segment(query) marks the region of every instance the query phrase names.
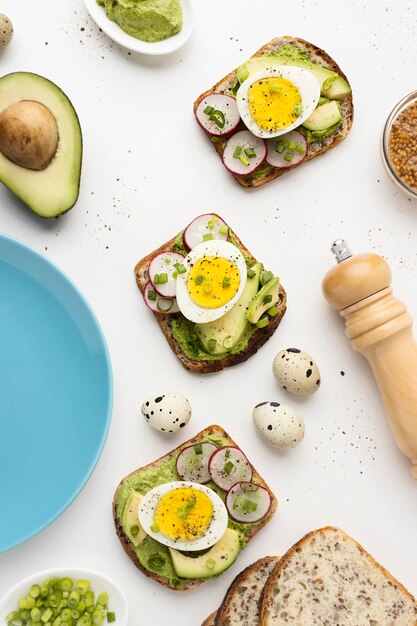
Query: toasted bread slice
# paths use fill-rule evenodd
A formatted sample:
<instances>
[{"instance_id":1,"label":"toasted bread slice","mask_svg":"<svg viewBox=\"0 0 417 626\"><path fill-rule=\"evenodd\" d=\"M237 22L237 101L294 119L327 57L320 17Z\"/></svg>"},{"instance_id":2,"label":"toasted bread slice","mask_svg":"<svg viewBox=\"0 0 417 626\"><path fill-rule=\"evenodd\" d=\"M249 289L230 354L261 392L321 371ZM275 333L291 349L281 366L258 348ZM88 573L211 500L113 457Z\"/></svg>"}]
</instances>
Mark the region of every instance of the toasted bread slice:
<instances>
[{"instance_id":1,"label":"toasted bread slice","mask_svg":"<svg viewBox=\"0 0 417 626\"><path fill-rule=\"evenodd\" d=\"M265 585L260 604L260 626L281 626L288 623L306 626L417 626L417 602L406 589L354 540L338 528L327 527L309 533L287 552L276 567Z\"/></svg>"},{"instance_id":2,"label":"toasted bread slice","mask_svg":"<svg viewBox=\"0 0 417 626\"><path fill-rule=\"evenodd\" d=\"M215 619L217 611L216 613L216 611L214 612L206 618L202 624L202 626L215 626Z\"/></svg>"},{"instance_id":3,"label":"toasted bread slice","mask_svg":"<svg viewBox=\"0 0 417 626\"><path fill-rule=\"evenodd\" d=\"M119 485L115 493L113 501L113 515L116 531L120 541L126 553L136 566L146 575L167 588L179 591L186 591L199 585L205 580L188 580L184 585L178 586L172 586L169 579L155 572L148 569L141 563L135 547L125 532L122 526L121 519L123 512L120 499L121 492L125 480L132 477L137 476L139 481L141 473L150 468L157 468L166 462L171 460L175 460L181 451L185 448L201 441L203 437L209 436L216 437L227 440L228 444L234 446L238 447L232 438L219 425L211 425L192 438L157 460L147 465L136 470L124 478ZM270 491L272 501L270 509L265 517L255 524L248 526L248 531L245 538L248 543L270 520L274 514L278 505L277 500L259 473L253 467L253 480ZM163 484L167 480L162 480L159 484ZM174 480L180 480L179 476Z\"/></svg>"},{"instance_id":4,"label":"toasted bread slice","mask_svg":"<svg viewBox=\"0 0 417 626\"><path fill-rule=\"evenodd\" d=\"M220 371L226 368L243 362L255 354L258 350L274 333L286 311L286 292L280 284L280 300L276 305L279 311L275 317L271 318L269 325L256 331L250 339L246 348L237 354L231 352L216 360L192 360L185 354L173 335L171 327L172 319L181 314L168 315L161 313L155 312L154 315L172 350L185 368L199 374L205 374ZM173 249L174 243L177 239L177 235L138 262L134 270L137 284L142 294L148 281L148 270L150 262L158 253L165 252ZM230 227L229 231L240 249L254 264L258 262Z\"/></svg>"},{"instance_id":5,"label":"toasted bread slice","mask_svg":"<svg viewBox=\"0 0 417 626\"><path fill-rule=\"evenodd\" d=\"M324 139L315 141L309 145L307 157L299 163L287 168L270 168L262 177L257 178L233 175L238 182L245 187L259 187L308 161L326 152L345 139L352 127L354 111L352 94L341 100L342 124L333 134ZM337 73L346 80L346 76L335 61L323 50L311 43L302 39L289 36L276 37L251 56L256 57L277 52L283 45L293 45L298 47L309 54L311 62L322 66ZM237 79L237 68L219 81L210 89L199 96L194 103L194 113L201 99L212 93L229 93L236 83ZM223 155L224 147L224 142L212 143L221 157Z\"/></svg>"},{"instance_id":6,"label":"toasted bread slice","mask_svg":"<svg viewBox=\"0 0 417 626\"><path fill-rule=\"evenodd\" d=\"M264 587L271 573L277 565L279 561L279 557L271 557L267 556L260 559L243 570L232 582L226 594L220 607L215 615L213 626L258 626L259 622L259 601Z\"/></svg>"}]
</instances>

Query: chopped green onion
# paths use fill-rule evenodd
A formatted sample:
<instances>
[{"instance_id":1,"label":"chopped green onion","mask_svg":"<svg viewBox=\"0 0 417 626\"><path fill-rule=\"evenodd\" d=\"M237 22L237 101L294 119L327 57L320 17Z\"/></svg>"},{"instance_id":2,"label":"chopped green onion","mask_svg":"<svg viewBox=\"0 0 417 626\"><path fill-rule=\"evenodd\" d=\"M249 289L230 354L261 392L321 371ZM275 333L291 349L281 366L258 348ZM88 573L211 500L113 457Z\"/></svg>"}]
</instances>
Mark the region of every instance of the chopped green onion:
<instances>
[{"instance_id":1,"label":"chopped green onion","mask_svg":"<svg viewBox=\"0 0 417 626\"><path fill-rule=\"evenodd\" d=\"M214 569L215 565L216 565L216 561L213 559L208 559L205 564L207 568L207 569L211 570Z\"/></svg>"},{"instance_id":2,"label":"chopped green onion","mask_svg":"<svg viewBox=\"0 0 417 626\"><path fill-rule=\"evenodd\" d=\"M269 271L263 271L260 276L260 282L262 286L263 286L273 278L274 276L273 272Z\"/></svg>"},{"instance_id":3,"label":"chopped green onion","mask_svg":"<svg viewBox=\"0 0 417 626\"><path fill-rule=\"evenodd\" d=\"M241 154L239 157L239 159L243 165L248 166L250 165L250 163L247 158L243 155Z\"/></svg>"},{"instance_id":4,"label":"chopped green onion","mask_svg":"<svg viewBox=\"0 0 417 626\"><path fill-rule=\"evenodd\" d=\"M215 111L214 107L208 105L203 111L203 113L209 116Z\"/></svg>"},{"instance_id":5,"label":"chopped green onion","mask_svg":"<svg viewBox=\"0 0 417 626\"><path fill-rule=\"evenodd\" d=\"M178 274L182 274L186 272L186 268L184 264L180 263L177 263L173 265L176 269L178 273Z\"/></svg>"},{"instance_id":6,"label":"chopped green onion","mask_svg":"<svg viewBox=\"0 0 417 626\"><path fill-rule=\"evenodd\" d=\"M269 325L269 321L267 317L261 317L259 321L256 323L256 327L259 329L263 328Z\"/></svg>"},{"instance_id":7,"label":"chopped green onion","mask_svg":"<svg viewBox=\"0 0 417 626\"><path fill-rule=\"evenodd\" d=\"M259 490L259 486L253 483L241 483L241 489L245 492L250 493L255 492Z\"/></svg>"},{"instance_id":8,"label":"chopped green onion","mask_svg":"<svg viewBox=\"0 0 417 626\"><path fill-rule=\"evenodd\" d=\"M157 307L158 311L162 313L166 313L170 311L173 305L174 301L172 298L164 297L163 298L159 298L157 302Z\"/></svg>"},{"instance_id":9,"label":"chopped green onion","mask_svg":"<svg viewBox=\"0 0 417 626\"><path fill-rule=\"evenodd\" d=\"M213 289L211 281L205 281L203 285L203 292L208 295L209 294L211 293Z\"/></svg>"},{"instance_id":10,"label":"chopped green onion","mask_svg":"<svg viewBox=\"0 0 417 626\"><path fill-rule=\"evenodd\" d=\"M198 285L200 285L205 281L205 277L201 275L197 275L195 279L195 283Z\"/></svg>"},{"instance_id":11,"label":"chopped green onion","mask_svg":"<svg viewBox=\"0 0 417 626\"><path fill-rule=\"evenodd\" d=\"M214 224L213 220L209 220L207 225L210 230L213 230L214 228Z\"/></svg>"},{"instance_id":12,"label":"chopped green onion","mask_svg":"<svg viewBox=\"0 0 417 626\"><path fill-rule=\"evenodd\" d=\"M302 114L303 110L302 105L300 104L296 104L294 107L294 112L298 117Z\"/></svg>"},{"instance_id":13,"label":"chopped green onion","mask_svg":"<svg viewBox=\"0 0 417 626\"><path fill-rule=\"evenodd\" d=\"M278 308L276 306L272 306L267 312L269 316L273 317L277 315L278 313Z\"/></svg>"},{"instance_id":14,"label":"chopped green onion","mask_svg":"<svg viewBox=\"0 0 417 626\"><path fill-rule=\"evenodd\" d=\"M196 455L201 455L202 453L202 446L201 444L198 444L194 445L194 450Z\"/></svg>"},{"instance_id":15,"label":"chopped green onion","mask_svg":"<svg viewBox=\"0 0 417 626\"><path fill-rule=\"evenodd\" d=\"M298 152L300 154L304 154L306 149L305 150L305 145L299 144L298 143L295 147L296 152Z\"/></svg>"},{"instance_id":16,"label":"chopped green onion","mask_svg":"<svg viewBox=\"0 0 417 626\"><path fill-rule=\"evenodd\" d=\"M258 507L257 503L250 500L241 496L240 496L235 499L235 500L233 504L233 508L234 510L238 509L246 513L252 512L256 511Z\"/></svg>"},{"instance_id":17,"label":"chopped green onion","mask_svg":"<svg viewBox=\"0 0 417 626\"><path fill-rule=\"evenodd\" d=\"M93 612L91 617L92 619L92 624L95 626L101 626L104 620L103 613L101 612L102 611L98 609Z\"/></svg>"},{"instance_id":18,"label":"chopped green onion","mask_svg":"<svg viewBox=\"0 0 417 626\"><path fill-rule=\"evenodd\" d=\"M295 140L290 140L288 144L288 149L291 150L295 150L297 144Z\"/></svg>"},{"instance_id":19,"label":"chopped green onion","mask_svg":"<svg viewBox=\"0 0 417 626\"><path fill-rule=\"evenodd\" d=\"M215 349L217 344L217 340L215 339L209 339L207 346L210 353L214 352Z\"/></svg>"},{"instance_id":20,"label":"chopped green onion","mask_svg":"<svg viewBox=\"0 0 417 626\"><path fill-rule=\"evenodd\" d=\"M165 264L169 266L171 264L171 260L169 258L165 258L167 259L164 259Z\"/></svg>"},{"instance_id":21,"label":"chopped green onion","mask_svg":"<svg viewBox=\"0 0 417 626\"><path fill-rule=\"evenodd\" d=\"M231 278L227 276L224 276L222 284L223 288L229 287L231 284Z\"/></svg>"},{"instance_id":22,"label":"chopped green onion","mask_svg":"<svg viewBox=\"0 0 417 626\"><path fill-rule=\"evenodd\" d=\"M42 614L41 619L41 621L45 623L49 621L50 617L52 617L53 613L51 609L48 606Z\"/></svg>"},{"instance_id":23,"label":"chopped green onion","mask_svg":"<svg viewBox=\"0 0 417 626\"><path fill-rule=\"evenodd\" d=\"M33 598L37 598L38 597L40 593L40 589L39 585L33 584L30 589L30 594ZM70 589L72 586L72 581L69 582L71 582L71 586ZM71 580L69 579L62 579L65 580ZM62 589L62 586L61 587Z\"/></svg>"},{"instance_id":24,"label":"chopped green onion","mask_svg":"<svg viewBox=\"0 0 417 626\"><path fill-rule=\"evenodd\" d=\"M230 450L228 448L225 453L225 458L229 458L231 454Z\"/></svg>"},{"instance_id":25,"label":"chopped green onion","mask_svg":"<svg viewBox=\"0 0 417 626\"><path fill-rule=\"evenodd\" d=\"M228 227L225 225L221 225L219 229L219 233L222 234L228 234Z\"/></svg>"},{"instance_id":26,"label":"chopped green onion","mask_svg":"<svg viewBox=\"0 0 417 626\"><path fill-rule=\"evenodd\" d=\"M272 93L278 93L282 91L282 86L278 84L270 84L269 87L269 92Z\"/></svg>"},{"instance_id":27,"label":"chopped green onion","mask_svg":"<svg viewBox=\"0 0 417 626\"><path fill-rule=\"evenodd\" d=\"M156 300L156 291L152 289L149 289L147 293L147 296L149 300L154 301Z\"/></svg>"},{"instance_id":28,"label":"chopped green onion","mask_svg":"<svg viewBox=\"0 0 417 626\"><path fill-rule=\"evenodd\" d=\"M272 295L270 294L268 294L263 297L263 304L267 304L271 302L272 300Z\"/></svg>"},{"instance_id":29,"label":"chopped green onion","mask_svg":"<svg viewBox=\"0 0 417 626\"><path fill-rule=\"evenodd\" d=\"M157 533L161 530L160 529L159 525L155 522L150 526L150 530L155 533Z\"/></svg>"},{"instance_id":30,"label":"chopped green onion","mask_svg":"<svg viewBox=\"0 0 417 626\"><path fill-rule=\"evenodd\" d=\"M241 145L237 145L235 149L233 155L234 158L239 158L242 152L242 147Z\"/></svg>"},{"instance_id":31,"label":"chopped green onion","mask_svg":"<svg viewBox=\"0 0 417 626\"><path fill-rule=\"evenodd\" d=\"M116 621L116 617L114 612L108 612L107 615L107 622L110 623L114 622Z\"/></svg>"},{"instance_id":32,"label":"chopped green onion","mask_svg":"<svg viewBox=\"0 0 417 626\"><path fill-rule=\"evenodd\" d=\"M164 272L164 273L159 274L155 274L153 282L155 284L166 284L168 281L168 274Z\"/></svg>"},{"instance_id":33,"label":"chopped green onion","mask_svg":"<svg viewBox=\"0 0 417 626\"><path fill-rule=\"evenodd\" d=\"M288 145L288 141L283 140L279 140L278 142L277 140L275 147L275 151L281 154L287 149Z\"/></svg>"},{"instance_id":34,"label":"chopped green onion","mask_svg":"<svg viewBox=\"0 0 417 626\"><path fill-rule=\"evenodd\" d=\"M284 156L284 160L288 162L292 162L292 161L294 157L294 151L290 150L286 151L286 152Z\"/></svg>"},{"instance_id":35,"label":"chopped green onion","mask_svg":"<svg viewBox=\"0 0 417 626\"><path fill-rule=\"evenodd\" d=\"M73 582L70 578L66 577L67 578L62 578L60 583L60 587L63 592L67 591L71 591L71 590L73 586Z\"/></svg>"},{"instance_id":36,"label":"chopped green onion","mask_svg":"<svg viewBox=\"0 0 417 626\"><path fill-rule=\"evenodd\" d=\"M136 537L138 535L139 531L139 527L138 525L134 525L130 527L130 534L134 537Z\"/></svg>"},{"instance_id":37,"label":"chopped green onion","mask_svg":"<svg viewBox=\"0 0 417 626\"><path fill-rule=\"evenodd\" d=\"M202 241L207 241L215 239L214 238L214 234L212 233L206 233L208 234L204 234L202 238L204 240Z\"/></svg>"},{"instance_id":38,"label":"chopped green onion","mask_svg":"<svg viewBox=\"0 0 417 626\"><path fill-rule=\"evenodd\" d=\"M210 115L209 119L215 123L219 128L224 128L226 120L225 116L223 112L219 110L214 110Z\"/></svg>"},{"instance_id":39,"label":"chopped green onion","mask_svg":"<svg viewBox=\"0 0 417 626\"><path fill-rule=\"evenodd\" d=\"M192 509L196 506L197 502L197 498L193 496L183 507L178 508L177 512L179 517L183 520L186 520L188 516Z\"/></svg>"},{"instance_id":40,"label":"chopped green onion","mask_svg":"<svg viewBox=\"0 0 417 626\"><path fill-rule=\"evenodd\" d=\"M229 476L234 467L234 464L230 461L226 462L223 469L227 476Z\"/></svg>"},{"instance_id":41,"label":"chopped green onion","mask_svg":"<svg viewBox=\"0 0 417 626\"><path fill-rule=\"evenodd\" d=\"M251 147L244 149L244 152L248 158L253 158L257 155L256 154L255 150Z\"/></svg>"},{"instance_id":42,"label":"chopped green onion","mask_svg":"<svg viewBox=\"0 0 417 626\"><path fill-rule=\"evenodd\" d=\"M105 592L101 592L97 597L97 603L102 605L105 606L108 604L109 598L108 594Z\"/></svg>"},{"instance_id":43,"label":"chopped green onion","mask_svg":"<svg viewBox=\"0 0 417 626\"><path fill-rule=\"evenodd\" d=\"M256 273L253 269L249 269L247 272L247 276L249 279L253 278L256 274Z\"/></svg>"}]
</instances>

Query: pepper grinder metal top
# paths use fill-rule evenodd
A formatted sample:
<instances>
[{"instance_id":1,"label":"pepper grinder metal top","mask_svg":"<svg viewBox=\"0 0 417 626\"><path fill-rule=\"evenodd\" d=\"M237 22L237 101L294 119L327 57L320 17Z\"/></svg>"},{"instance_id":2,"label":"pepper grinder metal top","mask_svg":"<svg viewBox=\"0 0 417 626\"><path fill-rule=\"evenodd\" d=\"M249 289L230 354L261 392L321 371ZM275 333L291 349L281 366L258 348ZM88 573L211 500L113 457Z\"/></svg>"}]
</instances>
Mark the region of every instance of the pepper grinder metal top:
<instances>
[{"instance_id":1,"label":"pepper grinder metal top","mask_svg":"<svg viewBox=\"0 0 417 626\"><path fill-rule=\"evenodd\" d=\"M351 340L352 347L367 358L377 381L394 437L401 451L411 460L413 477L417 478L417 344L412 333L412 319L406 309L405 305L392 295L390 268L383 258L373 253L352 255L344 240L336 240L331 247L338 263L325 276L322 285L324 296L345 320L347 337Z\"/></svg>"}]
</instances>

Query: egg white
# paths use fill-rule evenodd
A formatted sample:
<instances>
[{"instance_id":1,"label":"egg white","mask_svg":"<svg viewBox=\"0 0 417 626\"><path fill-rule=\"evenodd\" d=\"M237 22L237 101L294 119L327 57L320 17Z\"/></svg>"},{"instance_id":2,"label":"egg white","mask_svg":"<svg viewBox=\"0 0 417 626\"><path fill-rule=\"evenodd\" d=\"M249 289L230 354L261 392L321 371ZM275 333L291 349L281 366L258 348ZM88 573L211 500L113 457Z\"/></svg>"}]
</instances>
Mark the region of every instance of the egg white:
<instances>
[{"instance_id":1,"label":"egg white","mask_svg":"<svg viewBox=\"0 0 417 626\"><path fill-rule=\"evenodd\" d=\"M320 96L320 84L312 73L302 68L286 66L280 66L263 69L249 76L243 83L239 89L236 96L237 104L240 115L245 125L255 136L266 139L276 137L286 133L296 128L304 122L314 111L318 103ZM302 102L302 114L290 125L282 129L273 132L267 131L259 127L253 119L250 113L248 105L248 91L251 85L262 78L275 77L277 76L290 80L299 90Z\"/></svg>"},{"instance_id":2,"label":"egg white","mask_svg":"<svg viewBox=\"0 0 417 626\"><path fill-rule=\"evenodd\" d=\"M194 551L206 549L214 545L224 534L227 528L228 522L228 514L224 503L220 497L215 492L204 485L196 483L183 481L174 481L157 486L146 494L143 497L138 508L138 516L140 524L147 534L162 544L175 549L187 551ZM174 540L167 537L160 532L155 532L150 529L154 522L155 508L162 496L175 489L185 487L191 487L204 493L209 497L213 505L213 517L211 522L205 533L202 537L192 540Z\"/></svg>"},{"instance_id":3,"label":"egg white","mask_svg":"<svg viewBox=\"0 0 417 626\"><path fill-rule=\"evenodd\" d=\"M182 314L189 320L193 322L205 323L218 319L230 310L240 297L245 286L247 277L247 270L245 261L243 256L236 246L226 241L218 240L210 240L200 244L193 248L183 262L186 268L186 272L177 276L176 297L178 306ZM213 309L208 309L197 305L192 301L187 288L187 281L190 269L199 259L206 256L217 257L222 257L235 263L238 269L240 276L240 282L238 290L232 299L223 306Z\"/></svg>"}]
</instances>

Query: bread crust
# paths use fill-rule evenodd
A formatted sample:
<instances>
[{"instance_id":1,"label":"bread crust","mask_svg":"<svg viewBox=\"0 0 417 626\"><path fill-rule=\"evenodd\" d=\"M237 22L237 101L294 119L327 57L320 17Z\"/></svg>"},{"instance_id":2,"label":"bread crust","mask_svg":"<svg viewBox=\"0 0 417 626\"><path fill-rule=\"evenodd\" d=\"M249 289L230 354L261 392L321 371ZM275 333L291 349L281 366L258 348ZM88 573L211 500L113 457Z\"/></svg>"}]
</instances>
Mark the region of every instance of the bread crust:
<instances>
[{"instance_id":1,"label":"bread crust","mask_svg":"<svg viewBox=\"0 0 417 626\"><path fill-rule=\"evenodd\" d=\"M217 612L215 611L207 617L204 621L201 626L215 626L215 620L216 614Z\"/></svg>"},{"instance_id":2,"label":"bread crust","mask_svg":"<svg viewBox=\"0 0 417 626\"><path fill-rule=\"evenodd\" d=\"M354 110L352 94L341 100L343 121L341 126L336 132L326 139L315 142L309 146L307 156L300 162L292 166L282 169L277 169L257 180L249 181L243 176L232 174L238 183L247 188L256 188L290 171L312 159L328 151L346 138L350 131L353 123ZM327 52L315 45L303 39L290 36L282 36L273 39L253 54L251 58L258 57L275 51L284 45L295 45L307 51L312 57L312 61L332 71L336 72L347 81L346 76L338 65ZM194 101L194 114L201 99L213 93L222 93L235 83L237 68L217 82L214 86L203 93ZM214 147L221 158L223 154L223 146L215 142Z\"/></svg>"},{"instance_id":3,"label":"bread crust","mask_svg":"<svg viewBox=\"0 0 417 626\"><path fill-rule=\"evenodd\" d=\"M112 505L113 518L117 535L123 548L136 567L142 571L147 576L162 585L172 590L179 591L186 591L196 587L203 583L204 579L194 580L188 585L177 588L172 587L166 578L148 570L141 564L133 549L133 545L124 531L117 514L117 507L119 494L124 480L139 471L143 471L149 468L156 467L178 454L185 448L198 442L205 436L216 436L224 438L233 446L240 447L221 426L215 425L210 425L196 435L179 446L158 459L146 465L135 470L123 478L119 484L115 492ZM267 489L271 496L271 506L269 512L260 522L258 526L252 528L251 532L248 536L248 542L268 523L276 511L278 504L277 500L265 481L252 465L253 469L253 476L259 484Z\"/></svg>"},{"instance_id":4,"label":"bread crust","mask_svg":"<svg viewBox=\"0 0 417 626\"><path fill-rule=\"evenodd\" d=\"M185 368L198 374L204 374L216 372L245 361L256 353L261 346L273 335L286 311L286 291L280 284L280 301L278 305L279 311L277 315L271 319L269 325L256 331L251 337L245 350L235 354L229 354L221 359L210 361L198 361L190 359L183 352L180 345L173 336L170 326L170 320L177 314L171 315L155 312L153 313L170 347ZM137 263L134 269L136 282L142 294L148 281L148 268L153 257L162 252L172 250L177 235L146 256ZM258 262L230 227L229 227L231 233L239 246L254 263Z\"/></svg>"},{"instance_id":5,"label":"bread crust","mask_svg":"<svg viewBox=\"0 0 417 626\"><path fill-rule=\"evenodd\" d=\"M417 604L416 600L408 590L398 581L381 565L355 540L337 527L327 526L308 533L292 546L282 558L272 572L263 590L260 601L260 619L259 626L269 626L268 619L268 603L271 598L273 589L276 579L284 569L295 553L300 552L314 538L318 538L325 535L329 532L338 532L348 541L354 544L361 554L370 561L373 566L383 574L392 585L393 585L410 600ZM417 626L417 621L409 625L412 626Z\"/></svg>"}]
</instances>

